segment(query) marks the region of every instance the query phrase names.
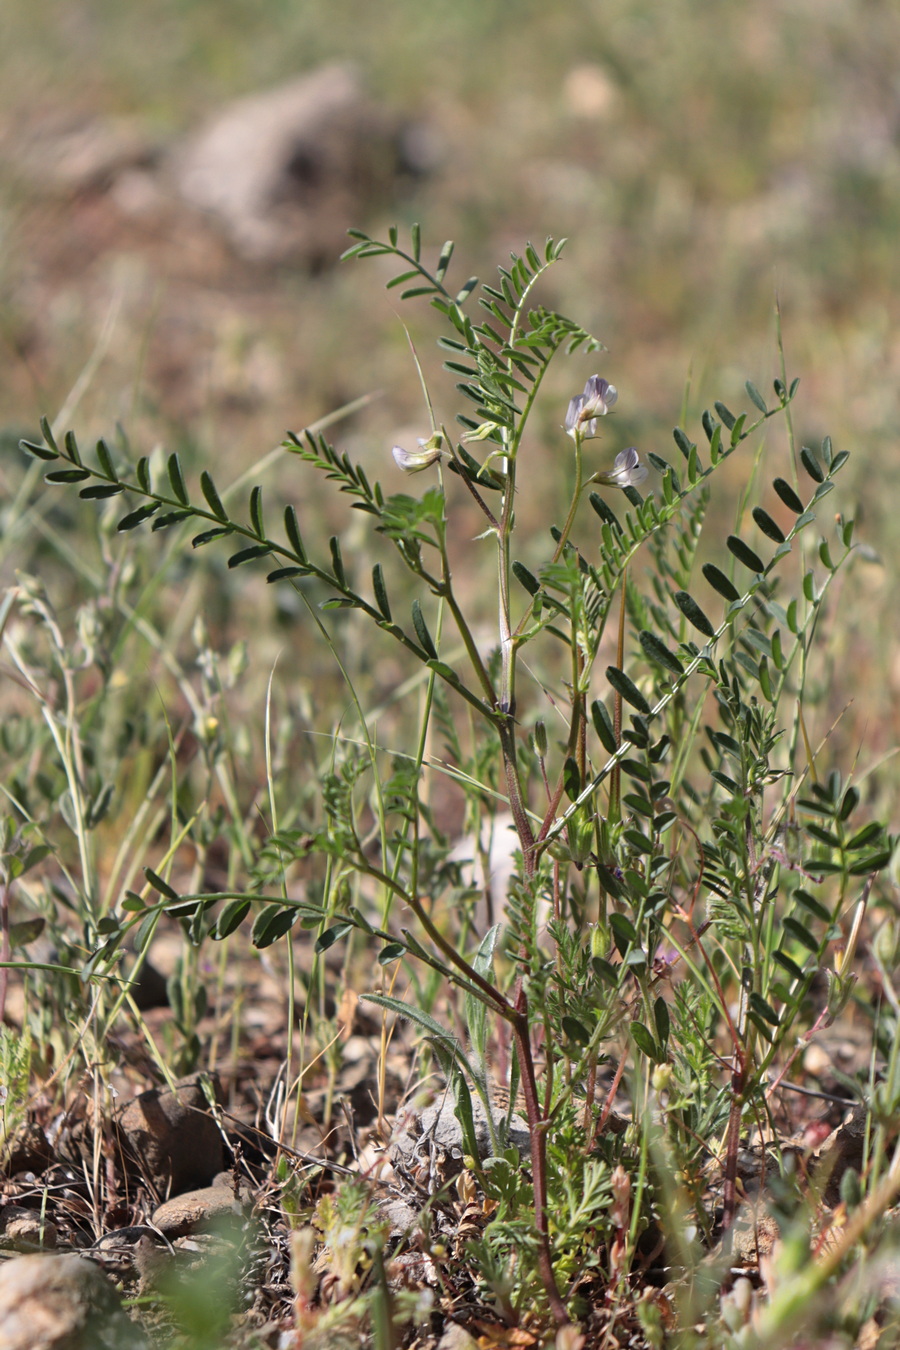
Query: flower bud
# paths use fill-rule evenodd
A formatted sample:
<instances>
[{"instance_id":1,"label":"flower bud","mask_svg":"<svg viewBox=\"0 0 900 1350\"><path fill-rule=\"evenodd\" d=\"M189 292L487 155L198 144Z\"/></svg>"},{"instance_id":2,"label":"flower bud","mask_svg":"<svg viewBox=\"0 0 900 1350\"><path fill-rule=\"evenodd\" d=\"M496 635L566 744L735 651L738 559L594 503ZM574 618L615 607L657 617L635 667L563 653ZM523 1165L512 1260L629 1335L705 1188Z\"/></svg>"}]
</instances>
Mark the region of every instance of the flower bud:
<instances>
[{"instance_id":1,"label":"flower bud","mask_svg":"<svg viewBox=\"0 0 900 1350\"><path fill-rule=\"evenodd\" d=\"M668 1063L663 1063L655 1066L652 1072L651 1081L654 1091L659 1092L665 1091L669 1088L674 1071L672 1065Z\"/></svg>"},{"instance_id":2,"label":"flower bud","mask_svg":"<svg viewBox=\"0 0 900 1350\"><path fill-rule=\"evenodd\" d=\"M548 738L545 724L541 718L535 724L533 731L534 743L535 751L540 758L545 758L548 750Z\"/></svg>"}]
</instances>

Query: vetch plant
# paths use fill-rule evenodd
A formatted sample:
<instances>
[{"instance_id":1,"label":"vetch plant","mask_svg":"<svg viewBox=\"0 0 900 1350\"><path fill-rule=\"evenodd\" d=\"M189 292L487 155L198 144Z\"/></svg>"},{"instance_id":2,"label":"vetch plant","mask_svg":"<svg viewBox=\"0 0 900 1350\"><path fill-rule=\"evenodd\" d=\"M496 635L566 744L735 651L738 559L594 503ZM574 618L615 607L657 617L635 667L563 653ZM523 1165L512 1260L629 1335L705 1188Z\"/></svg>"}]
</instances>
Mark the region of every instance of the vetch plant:
<instances>
[{"instance_id":1,"label":"vetch plant","mask_svg":"<svg viewBox=\"0 0 900 1350\"><path fill-rule=\"evenodd\" d=\"M252 915L254 943L264 947L302 925L316 928L319 955L352 932L376 945L386 982L368 1001L417 1025L450 1078L485 1221L471 1250L484 1291L502 1287L502 1316L561 1327L623 1305L630 1282L663 1265L683 1290L685 1327L697 1322L704 1283L695 1278L704 1250L733 1231L741 1139L769 1134L773 1097L788 1084L801 1039L836 1016L852 993L852 975L838 950L855 945L873 883L893 846L851 779L823 765L825 750L810 743L807 720L815 637L835 577L854 554L854 522L837 515L830 537L813 537L817 511L848 456L831 446L791 448L782 472L707 561L700 561L713 477L742 448L756 449L770 421L788 414L798 383L776 378L773 405L748 381L748 409L735 415L720 401L700 417L704 447L676 427L674 458L630 447L615 453L591 444L629 401L596 373L559 413L569 495L561 527L548 522L538 565L522 562L518 505L537 446L526 435L555 355L600 352L602 344L576 323L540 305L537 288L564 248L552 240L511 260L494 285L450 287L451 243L427 266L416 227L408 248L356 232L348 258L392 257L403 299L426 297L445 322L444 363L462 403L457 432L438 420L423 376L430 430L415 450L393 447L394 465L415 478L416 494L389 491L317 433L289 434L283 451L323 474L373 525L377 557L366 576L335 537L311 543L316 526L287 505L279 532L268 530L261 486L252 487L245 512L229 508L207 469L193 491L174 452L161 475L100 441L89 463L72 434L22 444L48 467L46 482L76 487L83 499L124 499L116 530L192 528L194 549L226 544L229 568L265 564L269 583L293 587L340 659L329 611L354 615L391 639L421 677L421 697L389 752L376 734L363 691L350 684L360 737L336 744L321 777L318 814L300 819L274 809L247 888L180 895L154 868L145 873L158 902L129 889L103 927L95 971L134 930L140 946L163 911L182 918L196 942L225 939ZM441 773L462 801L477 851L487 822L508 810L518 843L516 873L486 931L426 785ZM497 640L485 647L482 614L453 570L459 543L479 580L491 559ZM476 545L455 535L459 484L477 509L484 531ZM529 1126L529 1170L507 1144L517 1091ZM490 1119L491 1157L481 1160L474 1145L473 1091ZM310 858L321 864L317 891L297 897L291 869ZM457 1003L466 1045L434 1011L438 988ZM401 960L417 997L399 999L386 975ZM504 1069L510 1105L496 1105L491 1065ZM704 1180L711 1155L720 1162L716 1185Z\"/></svg>"}]
</instances>

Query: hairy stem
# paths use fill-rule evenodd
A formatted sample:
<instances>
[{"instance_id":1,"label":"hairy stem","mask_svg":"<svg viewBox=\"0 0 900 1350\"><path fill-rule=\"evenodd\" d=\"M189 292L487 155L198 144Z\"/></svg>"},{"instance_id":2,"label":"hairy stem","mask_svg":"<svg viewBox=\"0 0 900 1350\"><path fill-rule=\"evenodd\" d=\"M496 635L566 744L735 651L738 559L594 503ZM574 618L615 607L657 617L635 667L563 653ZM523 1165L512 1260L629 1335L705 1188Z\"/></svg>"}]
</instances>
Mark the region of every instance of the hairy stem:
<instances>
[{"instance_id":1,"label":"hairy stem","mask_svg":"<svg viewBox=\"0 0 900 1350\"><path fill-rule=\"evenodd\" d=\"M520 978L515 1001L516 1014L512 1023L513 1034L522 1077L522 1085L531 1144L531 1157L534 1191L535 1217L538 1239L538 1267L554 1320L558 1326L566 1325L570 1320L555 1280L550 1249L547 1204L547 1181L545 1119L539 1103L530 1039L527 1000Z\"/></svg>"},{"instance_id":2,"label":"hairy stem","mask_svg":"<svg viewBox=\"0 0 900 1350\"><path fill-rule=\"evenodd\" d=\"M0 950L0 1007L0 1025L4 1019L8 985L9 971L8 963L11 958L11 948L9 926L9 883L4 883L0 889Z\"/></svg>"}]
</instances>

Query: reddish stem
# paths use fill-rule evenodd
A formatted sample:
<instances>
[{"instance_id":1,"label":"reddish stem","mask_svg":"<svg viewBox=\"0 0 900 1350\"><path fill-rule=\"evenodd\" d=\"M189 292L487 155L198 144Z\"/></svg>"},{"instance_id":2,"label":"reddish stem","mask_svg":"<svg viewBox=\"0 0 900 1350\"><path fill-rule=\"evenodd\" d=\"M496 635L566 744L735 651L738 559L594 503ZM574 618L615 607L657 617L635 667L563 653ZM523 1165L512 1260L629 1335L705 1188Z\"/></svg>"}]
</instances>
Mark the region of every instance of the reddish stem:
<instances>
[{"instance_id":1,"label":"reddish stem","mask_svg":"<svg viewBox=\"0 0 900 1350\"><path fill-rule=\"evenodd\" d=\"M723 1186L723 1217L722 1222L723 1232L728 1235L733 1225L737 1206L736 1185L745 1074L743 1056L736 1052L731 1080L732 1098L727 1129ZM731 1241L726 1237L726 1243Z\"/></svg>"},{"instance_id":2,"label":"reddish stem","mask_svg":"<svg viewBox=\"0 0 900 1350\"><path fill-rule=\"evenodd\" d=\"M0 889L0 928L2 932L0 939L0 960L4 963L0 969L0 1024L4 1022L9 974L9 967L5 964L11 960L11 949L9 927L9 886L7 882Z\"/></svg>"},{"instance_id":3,"label":"reddish stem","mask_svg":"<svg viewBox=\"0 0 900 1350\"><path fill-rule=\"evenodd\" d=\"M570 1320L555 1280L548 1232L545 1121L539 1102L530 1038L527 1001L520 977L515 998L516 1015L511 1025L520 1066L524 1099L529 1127L535 1207L535 1220L538 1238L538 1268L556 1326L567 1325Z\"/></svg>"}]
</instances>

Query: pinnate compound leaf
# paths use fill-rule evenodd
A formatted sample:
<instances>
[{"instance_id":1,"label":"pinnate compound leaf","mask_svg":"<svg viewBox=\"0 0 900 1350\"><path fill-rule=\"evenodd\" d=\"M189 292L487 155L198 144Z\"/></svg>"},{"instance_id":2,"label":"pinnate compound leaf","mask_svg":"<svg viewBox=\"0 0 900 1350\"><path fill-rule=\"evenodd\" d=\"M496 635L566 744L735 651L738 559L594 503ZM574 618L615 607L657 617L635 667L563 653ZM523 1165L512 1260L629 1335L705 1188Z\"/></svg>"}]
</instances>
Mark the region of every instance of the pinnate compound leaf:
<instances>
[{"instance_id":1,"label":"pinnate compound leaf","mask_svg":"<svg viewBox=\"0 0 900 1350\"><path fill-rule=\"evenodd\" d=\"M783 927L789 934L803 946L813 953L818 954L819 944L809 930L791 916L786 916L783 920Z\"/></svg>"},{"instance_id":2,"label":"pinnate compound leaf","mask_svg":"<svg viewBox=\"0 0 900 1350\"><path fill-rule=\"evenodd\" d=\"M748 380L745 384L747 395L761 413L766 414L768 410L765 401L756 385Z\"/></svg>"},{"instance_id":3,"label":"pinnate compound leaf","mask_svg":"<svg viewBox=\"0 0 900 1350\"><path fill-rule=\"evenodd\" d=\"M300 577L310 576L310 569L306 567L294 565L280 568L268 573L266 579L267 583L275 583L285 580Z\"/></svg>"},{"instance_id":4,"label":"pinnate compound leaf","mask_svg":"<svg viewBox=\"0 0 900 1350\"><path fill-rule=\"evenodd\" d=\"M627 892L621 881L611 869L602 863L597 863L597 869L598 879L603 889L616 899L625 899ZM628 924L634 941L636 941L636 934L630 922L624 915L615 914L610 917L611 926L616 933L616 920L623 919Z\"/></svg>"},{"instance_id":5,"label":"pinnate compound leaf","mask_svg":"<svg viewBox=\"0 0 900 1350\"><path fill-rule=\"evenodd\" d=\"M39 420L39 426L44 440L49 448L58 453L58 446L48 419L42 415Z\"/></svg>"},{"instance_id":6,"label":"pinnate compound leaf","mask_svg":"<svg viewBox=\"0 0 900 1350\"><path fill-rule=\"evenodd\" d=\"M381 564L375 564L372 575L374 595L380 612L388 622L392 622L392 616Z\"/></svg>"},{"instance_id":7,"label":"pinnate compound leaf","mask_svg":"<svg viewBox=\"0 0 900 1350\"><path fill-rule=\"evenodd\" d=\"M779 1019L778 1015L768 1001L755 991L751 991L749 995L749 1003L751 1008L756 1012L758 1016L776 1028L779 1024Z\"/></svg>"},{"instance_id":8,"label":"pinnate compound leaf","mask_svg":"<svg viewBox=\"0 0 900 1350\"><path fill-rule=\"evenodd\" d=\"M655 634L648 630L642 630L639 635L641 646L648 659L665 668L677 677L683 676L684 671L682 663L677 656L668 649L665 645Z\"/></svg>"},{"instance_id":9,"label":"pinnate compound leaf","mask_svg":"<svg viewBox=\"0 0 900 1350\"><path fill-rule=\"evenodd\" d=\"M45 445L24 439L19 440L19 446L22 451L29 454L34 457L46 461L52 461L59 458L58 452Z\"/></svg>"},{"instance_id":10,"label":"pinnate compound leaf","mask_svg":"<svg viewBox=\"0 0 900 1350\"><path fill-rule=\"evenodd\" d=\"M740 594L728 577L717 567L711 563L703 564L702 573L711 586L725 599L730 602L734 602L740 599Z\"/></svg>"},{"instance_id":11,"label":"pinnate compound leaf","mask_svg":"<svg viewBox=\"0 0 900 1350\"><path fill-rule=\"evenodd\" d=\"M439 660L438 653L430 634L418 600L414 600L412 606L412 617L415 630L420 643L429 658L433 660Z\"/></svg>"},{"instance_id":12,"label":"pinnate compound leaf","mask_svg":"<svg viewBox=\"0 0 900 1350\"><path fill-rule=\"evenodd\" d=\"M102 500L121 494L125 489L123 485L117 484L104 484L91 486L80 490L79 497L88 500Z\"/></svg>"},{"instance_id":13,"label":"pinnate compound leaf","mask_svg":"<svg viewBox=\"0 0 900 1350\"><path fill-rule=\"evenodd\" d=\"M427 662L427 667L448 683L457 688L461 688L459 677L452 667L447 663L435 658L430 658Z\"/></svg>"},{"instance_id":14,"label":"pinnate compound leaf","mask_svg":"<svg viewBox=\"0 0 900 1350\"><path fill-rule=\"evenodd\" d=\"M83 468L83 463L77 442L74 432L70 430L65 433L64 442L67 454L72 462L72 463Z\"/></svg>"},{"instance_id":15,"label":"pinnate compound leaf","mask_svg":"<svg viewBox=\"0 0 900 1350\"><path fill-rule=\"evenodd\" d=\"M343 588L346 584L346 576L343 561L341 546L339 538L335 535L330 538L329 545L332 561L333 573L338 585Z\"/></svg>"},{"instance_id":16,"label":"pinnate compound leaf","mask_svg":"<svg viewBox=\"0 0 900 1350\"><path fill-rule=\"evenodd\" d=\"M228 566L231 570L245 563L268 555L271 551L270 545L255 545L238 551L228 559Z\"/></svg>"},{"instance_id":17,"label":"pinnate compound leaf","mask_svg":"<svg viewBox=\"0 0 900 1350\"><path fill-rule=\"evenodd\" d=\"M792 486L780 477L773 480L773 488L781 500L794 514L799 515L803 512L803 503Z\"/></svg>"},{"instance_id":18,"label":"pinnate compound leaf","mask_svg":"<svg viewBox=\"0 0 900 1350\"><path fill-rule=\"evenodd\" d=\"M171 453L168 459L167 466L169 481L174 495L180 504L184 506L190 504L180 459L177 453Z\"/></svg>"},{"instance_id":19,"label":"pinnate compound leaf","mask_svg":"<svg viewBox=\"0 0 900 1350\"><path fill-rule=\"evenodd\" d=\"M189 510L181 511L168 512L163 515L159 516L154 520L151 530L155 532L183 522L194 517L194 513Z\"/></svg>"},{"instance_id":20,"label":"pinnate compound leaf","mask_svg":"<svg viewBox=\"0 0 900 1350\"><path fill-rule=\"evenodd\" d=\"M564 764L563 775L564 790L571 801L575 801L580 794L582 786L580 773L577 762L574 757L568 756Z\"/></svg>"},{"instance_id":21,"label":"pinnate compound leaf","mask_svg":"<svg viewBox=\"0 0 900 1350\"><path fill-rule=\"evenodd\" d=\"M654 1018L656 1025L657 1035L660 1046L664 1048L668 1043L670 1032L670 1014L665 998L658 996L654 1004Z\"/></svg>"},{"instance_id":22,"label":"pinnate compound leaf","mask_svg":"<svg viewBox=\"0 0 900 1350\"><path fill-rule=\"evenodd\" d=\"M251 907L251 901L244 899L237 898L229 901L224 905L210 933L211 938L217 941L225 938L235 931L243 922Z\"/></svg>"},{"instance_id":23,"label":"pinnate compound leaf","mask_svg":"<svg viewBox=\"0 0 900 1350\"><path fill-rule=\"evenodd\" d=\"M752 510L752 516L761 532L776 543L784 543L785 535L775 521L761 507L757 506Z\"/></svg>"},{"instance_id":24,"label":"pinnate compound leaf","mask_svg":"<svg viewBox=\"0 0 900 1350\"><path fill-rule=\"evenodd\" d=\"M765 569L765 563L745 542L735 535L729 535L726 542L729 550L742 564L755 573L762 573Z\"/></svg>"},{"instance_id":25,"label":"pinnate compound leaf","mask_svg":"<svg viewBox=\"0 0 900 1350\"><path fill-rule=\"evenodd\" d=\"M333 925L320 934L314 945L315 952L319 954L327 950L346 935L352 929L353 925L345 920Z\"/></svg>"},{"instance_id":26,"label":"pinnate compound leaf","mask_svg":"<svg viewBox=\"0 0 900 1350\"><path fill-rule=\"evenodd\" d=\"M659 1060L660 1056L659 1049L652 1034L644 1024L638 1021L633 1021L630 1028L632 1039L640 1051L648 1058L655 1062Z\"/></svg>"},{"instance_id":27,"label":"pinnate compound leaf","mask_svg":"<svg viewBox=\"0 0 900 1350\"><path fill-rule=\"evenodd\" d=\"M681 590L674 593L673 598L675 603L691 624L706 637L715 638L715 631L710 621L697 603L688 592Z\"/></svg>"},{"instance_id":28,"label":"pinnate compound leaf","mask_svg":"<svg viewBox=\"0 0 900 1350\"><path fill-rule=\"evenodd\" d=\"M159 503L151 503L137 508L123 517L117 522L116 531L121 532L130 531L153 516L159 509Z\"/></svg>"},{"instance_id":29,"label":"pinnate compound leaf","mask_svg":"<svg viewBox=\"0 0 900 1350\"><path fill-rule=\"evenodd\" d=\"M780 949L777 949L772 953L773 961L779 965L790 975L792 979L799 980L803 979L803 972L796 962Z\"/></svg>"},{"instance_id":30,"label":"pinnate compound leaf","mask_svg":"<svg viewBox=\"0 0 900 1350\"><path fill-rule=\"evenodd\" d=\"M816 483L820 484L825 481L825 475L813 451L808 447L801 447L800 455L801 461L807 473Z\"/></svg>"},{"instance_id":31,"label":"pinnate compound leaf","mask_svg":"<svg viewBox=\"0 0 900 1350\"><path fill-rule=\"evenodd\" d=\"M230 535L233 531L231 526L214 527L199 534L192 539L192 547L196 549L205 545L218 538Z\"/></svg>"},{"instance_id":32,"label":"pinnate compound leaf","mask_svg":"<svg viewBox=\"0 0 900 1350\"><path fill-rule=\"evenodd\" d=\"M629 703L645 715L649 715L652 711L650 704L631 679L621 669L611 665L606 668L606 675L609 682L618 693Z\"/></svg>"},{"instance_id":33,"label":"pinnate compound leaf","mask_svg":"<svg viewBox=\"0 0 900 1350\"><path fill-rule=\"evenodd\" d=\"M598 737L605 750L610 754L615 754L617 747L613 723L605 706L599 699L591 704L591 714L594 727Z\"/></svg>"},{"instance_id":34,"label":"pinnate compound leaf","mask_svg":"<svg viewBox=\"0 0 900 1350\"><path fill-rule=\"evenodd\" d=\"M588 1044L590 1040L590 1032L581 1022L570 1016L564 1016L562 1019L562 1028L567 1037L577 1045L584 1046Z\"/></svg>"},{"instance_id":35,"label":"pinnate compound leaf","mask_svg":"<svg viewBox=\"0 0 900 1350\"><path fill-rule=\"evenodd\" d=\"M162 878L150 867L144 867L143 871L151 887L168 899L178 901L180 898L177 892Z\"/></svg>"},{"instance_id":36,"label":"pinnate compound leaf","mask_svg":"<svg viewBox=\"0 0 900 1350\"><path fill-rule=\"evenodd\" d=\"M203 495L213 514L222 521L228 521L228 514L220 498L212 477L205 469L200 475L200 485Z\"/></svg>"},{"instance_id":37,"label":"pinnate compound leaf","mask_svg":"<svg viewBox=\"0 0 900 1350\"><path fill-rule=\"evenodd\" d=\"M880 836L883 826L877 821L872 821L851 837L846 846L848 851L855 850L865 846ZM846 819L842 812L841 819Z\"/></svg>"},{"instance_id":38,"label":"pinnate compound leaf","mask_svg":"<svg viewBox=\"0 0 900 1350\"><path fill-rule=\"evenodd\" d=\"M265 537L265 532L262 505L262 488L257 485L252 488L250 497L249 508L251 523L254 533L261 538Z\"/></svg>"},{"instance_id":39,"label":"pinnate compound leaf","mask_svg":"<svg viewBox=\"0 0 900 1350\"><path fill-rule=\"evenodd\" d=\"M265 907L257 917L252 929L251 940L257 949L265 948L287 933L296 922L300 915L300 909L294 906L283 907L277 903Z\"/></svg>"},{"instance_id":40,"label":"pinnate compound leaf","mask_svg":"<svg viewBox=\"0 0 900 1350\"><path fill-rule=\"evenodd\" d=\"M46 921L41 915L9 924L9 940L11 948L15 949L23 947L34 941L40 936L44 929Z\"/></svg>"},{"instance_id":41,"label":"pinnate compound leaf","mask_svg":"<svg viewBox=\"0 0 900 1350\"><path fill-rule=\"evenodd\" d=\"M90 471L82 467L54 471L45 475L44 481L51 484L70 484L84 481L91 476Z\"/></svg>"},{"instance_id":42,"label":"pinnate compound leaf","mask_svg":"<svg viewBox=\"0 0 900 1350\"><path fill-rule=\"evenodd\" d=\"M892 850L887 848L859 859L850 865L848 869L849 875L860 876L879 871L890 862L892 855Z\"/></svg>"},{"instance_id":43,"label":"pinnate compound leaf","mask_svg":"<svg viewBox=\"0 0 900 1350\"><path fill-rule=\"evenodd\" d=\"M101 470L107 477L115 482L119 479L115 469L111 449L105 440L101 438L96 444L96 451Z\"/></svg>"},{"instance_id":44,"label":"pinnate compound leaf","mask_svg":"<svg viewBox=\"0 0 900 1350\"><path fill-rule=\"evenodd\" d=\"M540 584L536 577L521 562L515 561L512 564L512 571L517 579L530 595L535 596L540 589Z\"/></svg>"},{"instance_id":45,"label":"pinnate compound leaf","mask_svg":"<svg viewBox=\"0 0 900 1350\"><path fill-rule=\"evenodd\" d=\"M686 460L689 459L692 450L697 448L687 435L680 427L676 427L673 431L673 437L678 448Z\"/></svg>"},{"instance_id":46,"label":"pinnate compound leaf","mask_svg":"<svg viewBox=\"0 0 900 1350\"><path fill-rule=\"evenodd\" d=\"M289 505L285 508L284 517L285 531L291 547L299 558L305 562L306 556L295 508Z\"/></svg>"}]
</instances>

